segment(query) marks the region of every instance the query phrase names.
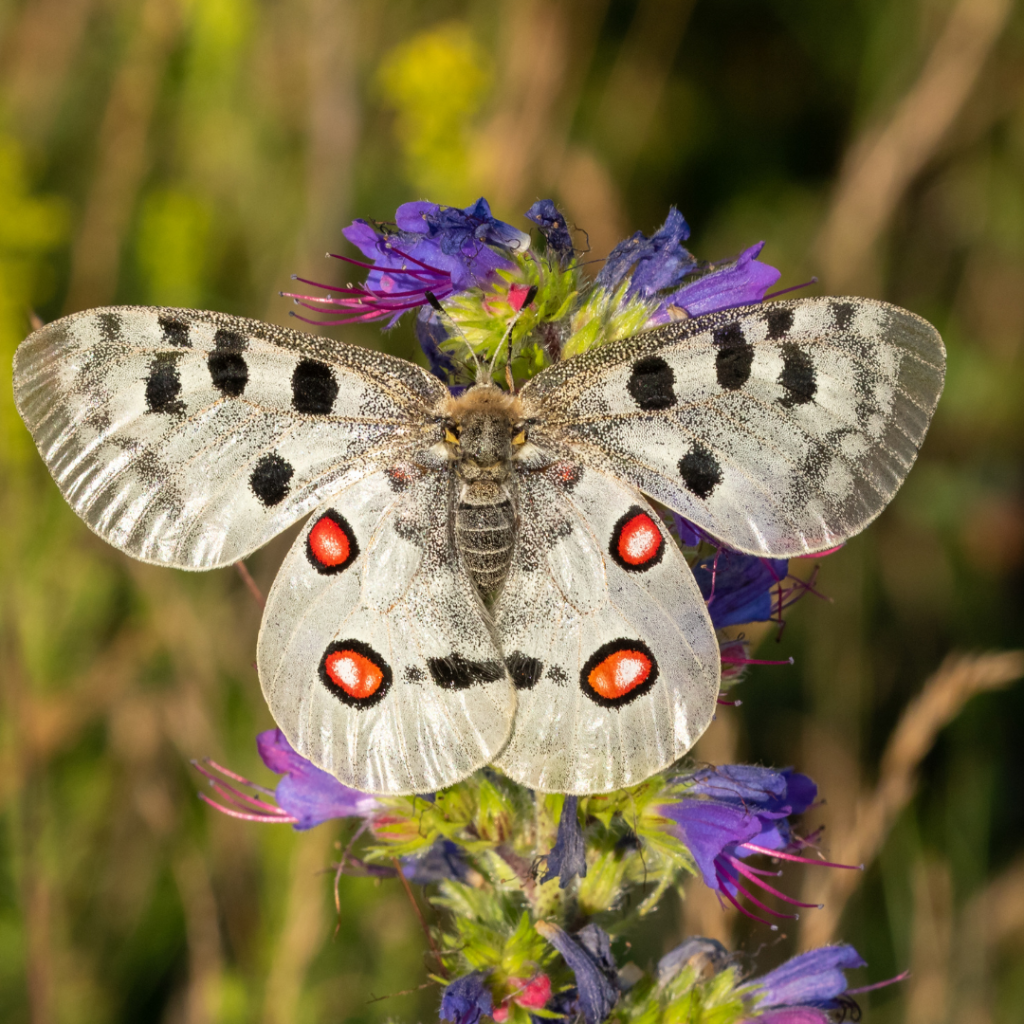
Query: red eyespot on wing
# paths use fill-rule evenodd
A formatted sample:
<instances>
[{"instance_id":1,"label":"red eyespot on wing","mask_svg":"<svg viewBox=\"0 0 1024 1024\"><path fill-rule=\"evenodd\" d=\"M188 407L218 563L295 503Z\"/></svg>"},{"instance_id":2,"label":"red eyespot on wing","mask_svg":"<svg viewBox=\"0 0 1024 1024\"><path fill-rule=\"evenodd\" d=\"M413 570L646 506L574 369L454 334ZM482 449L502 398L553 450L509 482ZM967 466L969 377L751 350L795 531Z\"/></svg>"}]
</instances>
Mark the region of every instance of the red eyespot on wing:
<instances>
[{"instance_id":1,"label":"red eyespot on wing","mask_svg":"<svg viewBox=\"0 0 1024 1024\"><path fill-rule=\"evenodd\" d=\"M390 685L392 676L391 669L381 656L368 645L356 640L333 642L326 650L320 665L320 677L328 691L348 705L356 707L367 707L377 703L384 697Z\"/></svg>"},{"instance_id":2,"label":"red eyespot on wing","mask_svg":"<svg viewBox=\"0 0 1024 1024\"><path fill-rule=\"evenodd\" d=\"M617 564L630 571L645 571L660 562L664 552L664 538L657 524L650 515L638 506L633 506L618 521L613 530L610 546L610 553Z\"/></svg>"},{"instance_id":3,"label":"red eyespot on wing","mask_svg":"<svg viewBox=\"0 0 1024 1024\"><path fill-rule=\"evenodd\" d=\"M585 694L597 703L606 706L619 706L647 692L657 679L658 671L656 659L649 647L640 640L619 639L603 645L588 659L581 673L581 686Z\"/></svg>"},{"instance_id":4,"label":"red eyespot on wing","mask_svg":"<svg viewBox=\"0 0 1024 1024\"><path fill-rule=\"evenodd\" d=\"M353 531L347 521L334 510L330 509L319 518L307 535L306 548L307 558L318 572L325 574L332 574L342 571L358 556L359 550Z\"/></svg>"}]
</instances>

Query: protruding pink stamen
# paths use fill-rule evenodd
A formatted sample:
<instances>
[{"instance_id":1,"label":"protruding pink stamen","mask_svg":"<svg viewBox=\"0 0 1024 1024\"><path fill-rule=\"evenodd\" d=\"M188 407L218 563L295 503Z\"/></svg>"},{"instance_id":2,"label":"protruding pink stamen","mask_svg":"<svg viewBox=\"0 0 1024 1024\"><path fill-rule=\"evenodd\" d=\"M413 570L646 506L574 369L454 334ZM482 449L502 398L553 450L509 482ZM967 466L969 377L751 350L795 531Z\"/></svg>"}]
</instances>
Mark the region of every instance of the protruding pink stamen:
<instances>
[{"instance_id":1,"label":"protruding pink stamen","mask_svg":"<svg viewBox=\"0 0 1024 1024\"><path fill-rule=\"evenodd\" d=\"M284 823L293 824L297 823L298 819L290 815L283 814L279 815L253 813L240 811L220 804L210 798L204 793L200 792L198 795L200 799L219 812L236 819L264 823Z\"/></svg>"},{"instance_id":2,"label":"protruding pink stamen","mask_svg":"<svg viewBox=\"0 0 1024 1024\"><path fill-rule=\"evenodd\" d=\"M865 865L849 865L808 858L764 847L753 843L748 842L741 844L742 848L776 858L811 865L863 871Z\"/></svg>"},{"instance_id":3,"label":"protruding pink stamen","mask_svg":"<svg viewBox=\"0 0 1024 1024\"><path fill-rule=\"evenodd\" d=\"M767 925L774 931L778 931L778 926L767 919L759 916L755 914L739 902L728 889L728 880L723 877L720 873L716 872L716 877L720 885L719 891L732 905L736 909L750 919L754 920Z\"/></svg>"},{"instance_id":4,"label":"protruding pink stamen","mask_svg":"<svg viewBox=\"0 0 1024 1024\"><path fill-rule=\"evenodd\" d=\"M882 988L906 980L910 975L910 970L905 970L893 978L869 985L847 990L845 995L856 995Z\"/></svg>"},{"instance_id":5,"label":"protruding pink stamen","mask_svg":"<svg viewBox=\"0 0 1024 1024\"><path fill-rule=\"evenodd\" d=\"M729 858L731 864L734 869L753 883L764 890L791 905L806 908L821 909L821 904L801 902L789 896L775 888L761 878L761 872L755 872L737 858Z\"/></svg>"},{"instance_id":6,"label":"protruding pink stamen","mask_svg":"<svg viewBox=\"0 0 1024 1024\"><path fill-rule=\"evenodd\" d=\"M818 278L815 276L803 283L773 292L764 296L762 301L766 301L788 293L808 287L818 283Z\"/></svg>"}]
</instances>

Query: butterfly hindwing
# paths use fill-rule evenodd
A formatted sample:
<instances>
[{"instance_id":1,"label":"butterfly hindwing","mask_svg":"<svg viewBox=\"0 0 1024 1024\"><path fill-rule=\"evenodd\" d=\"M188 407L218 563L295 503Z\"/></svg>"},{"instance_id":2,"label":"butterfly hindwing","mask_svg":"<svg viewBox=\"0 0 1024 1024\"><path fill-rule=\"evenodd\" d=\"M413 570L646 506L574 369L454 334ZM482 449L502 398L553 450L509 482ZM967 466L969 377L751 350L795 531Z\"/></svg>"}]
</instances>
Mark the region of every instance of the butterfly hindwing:
<instances>
[{"instance_id":1,"label":"butterfly hindwing","mask_svg":"<svg viewBox=\"0 0 1024 1024\"><path fill-rule=\"evenodd\" d=\"M816 298L737 308L652 330L599 348L548 369L525 386L521 398L538 440L568 445L580 461L616 474L739 550L775 557L829 549L864 528L890 500L914 461L943 385L945 354L939 334L921 318L885 303L866 299Z\"/></svg>"},{"instance_id":2,"label":"butterfly hindwing","mask_svg":"<svg viewBox=\"0 0 1024 1024\"><path fill-rule=\"evenodd\" d=\"M60 489L86 523L113 545L142 560L195 569L227 564L249 553L314 507L325 493L420 444L433 407L448 394L438 380L408 362L327 339L220 313L144 307L114 307L88 311L53 322L30 336L19 349L15 361L15 394L18 407Z\"/></svg>"},{"instance_id":3,"label":"butterfly hindwing","mask_svg":"<svg viewBox=\"0 0 1024 1024\"><path fill-rule=\"evenodd\" d=\"M400 462L341 490L312 514L285 560L270 592L258 646L258 669L263 689L276 721L299 752L357 790L393 793L431 792L455 782L491 761L507 740L515 708L515 694L477 594L454 545L447 514L451 484L446 464L427 468Z\"/></svg>"},{"instance_id":4,"label":"butterfly hindwing","mask_svg":"<svg viewBox=\"0 0 1024 1024\"><path fill-rule=\"evenodd\" d=\"M674 762L691 747L713 717L720 680L720 659L713 628L690 569L656 513L636 491L605 474L567 461L522 476L519 489L520 530L514 564L495 611L498 634L517 693L518 704L512 737L495 763L516 781L542 791L578 793L603 792L635 784Z\"/></svg>"}]
</instances>

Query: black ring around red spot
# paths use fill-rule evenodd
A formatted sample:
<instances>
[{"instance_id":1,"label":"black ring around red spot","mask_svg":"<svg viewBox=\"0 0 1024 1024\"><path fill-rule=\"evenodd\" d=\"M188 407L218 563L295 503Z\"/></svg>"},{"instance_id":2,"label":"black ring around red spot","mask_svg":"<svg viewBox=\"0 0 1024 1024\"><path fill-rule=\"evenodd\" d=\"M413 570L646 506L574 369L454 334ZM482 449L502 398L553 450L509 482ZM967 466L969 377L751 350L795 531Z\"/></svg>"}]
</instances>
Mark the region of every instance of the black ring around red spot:
<instances>
[{"instance_id":1,"label":"black ring around red spot","mask_svg":"<svg viewBox=\"0 0 1024 1024\"><path fill-rule=\"evenodd\" d=\"M633 572L645 572L662 561L665 548L664 536L655 519L640 506L634 505L615 523L610 540L609 551L614 561L625 570Z\"/></svg>"},{"instance_id":2,"label":"black ring around red spot","mask_svg":"<svg viewBox=\"0 0 1024 1024\"><path fill-rule=\"evenodd\" d=\"M369 645L354 638L333 642L327 647L321 659L318 670L319 678L329 693L350 707L364 709L374 706L384 699L390 688L393 676L391 668L381 655ZM352 654L352 667L355 674L375 669L380 678L374 678L375 687L365 696L354 695L337 677L336 658Z\"/></svg>"},{"instance_id":3,"label":"black ring around red spot","mask_svg":"<svg viewBox=\"0 0 1024 1024\"><path fill-rule=\"evenodd\" d=\"M332 575L340 572L349 567L358 556L360 551L355 535L349 523L335 509L328 509L314 524L307 533L305 549L308 560L317 571L324 575Z\"/></svg>"}]
</instances>

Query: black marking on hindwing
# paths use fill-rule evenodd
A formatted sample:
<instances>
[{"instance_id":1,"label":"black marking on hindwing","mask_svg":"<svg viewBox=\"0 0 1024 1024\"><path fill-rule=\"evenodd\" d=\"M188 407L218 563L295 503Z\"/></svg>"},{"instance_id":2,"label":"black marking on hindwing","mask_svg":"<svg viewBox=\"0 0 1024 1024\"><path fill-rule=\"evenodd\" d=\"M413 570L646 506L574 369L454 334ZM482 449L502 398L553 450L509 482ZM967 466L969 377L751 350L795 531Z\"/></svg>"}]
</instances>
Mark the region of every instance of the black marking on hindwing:
<instances>
[{"instance_id":1,"label":"black marking on hindwing","mask_svg":"<svg viewBox=\"0 0 1024 1024\"><path fill-rule=\"evenodd\" d=\"M505 673L504 665L497 661L476 662L454 653L442 658L427 658L427 666L434 683L443 689L463 690L480 683L493 682L504 677Z\"/></svg>"},{"instance_id":2,"label":"black marking on hindwing","mask_svg":"<svg viewBox=\"0 0 1024 1024\"><path fill-rule=\"evenodd\" d=\"M779 384L786 390L785 394L777 400L784 408L791 408L795 405L804 404L813 400L817 390L816 374L813 362L809 354L792 343L786 343L782 346L783 368L778 379Z\"/></svg>"},{"instance_id":3,"label":"black marking on hindwing","mask_svg":"<svg viewBox=\"0 0 1024 1024\"><path fill-rule=\"evenodd\" d=\"M627 385L627 390L639 407L645 411L662 410L673 406L678 402L674 391L675 373L661 356L651 355L640 359L633 365Z\"/></svg>"},{"instance_id":4,"label":"black marking on hindwing","mask_svg":"<svg viewBox=\"0 0 1024 1024\"><path fill-rule=\"evenodd\" d=\"M189 326L186 322L165 316L160 316L157 321L162 333L162 339L165 343L178 348L192 348L189 336Z\"/></svg>"},{"instance_id":5,"label":"black marking on hindwing","mask_svg":"<svg viewBox=\"0 0 1024 1024\"><path fill-rule=\"evenodd\" d=\"M750 377L754 354L753 346L748 342L738 321L734 321L713 331L713 338L716 348L716 374L719 385L726 390L734 391L743 387Z\"/></svg>"},{"instance_id":6,"label":"black marking on hindwing","mask_svg":"<svg viewBox=\"0 0 1024 1024\"><path fill-rule=\"evenodd\" d=\"M414 478L414 471L413 467L407 464L401 464L387 468L384 472L389 486L392 491L396 493L406 490L411 484Z\"/></svg>"},{"instance_id":7,"label":"black marking on hindwing","mask_svg":"<svg viewBox=\"0 0 1024 1024\"><path fill-rule=\"evenodd\" d=\"M540 679L544 668L543 662L516 650L506 660L506 665L517 690L532 689Z\"/></svg>"},{"instance_id":8,"label":"black marking on hindwing","mask_svg":"<svg viewBox=\"0 0 1024 1024\"><path fill-rule=\"evenodd\" d=\"M268 453L258 460L250 477L250 485L257 498L267 507L272 507L282 502L289 492L294 469L290 463L277 453Z\"/></svg>"},{"instance_id":9,"label":"black marking on hindwing","mask_svg":"<svg viewBox=\"0 0 1024 1024\"><path fill-rule=\"evenodd\" d=\"M152 413L180 414L184 412L184 403L180 400L181 382L177 365L177 357L171 353L160 353L152 360L145 384L145 393L147 410Z\"/></svg>"},{"instance_id":10,"label":"black marking on hindwing","mask_svg":"<svg viewBox=\"0 0 1024 1024\"><path fill-rule=\"evenodd\" d=\"M707 499L723 479L721 466L711 450L699 441L695 441L690 451L679 461L678 469L684 484L691 493L702 499Z\"/></svg>"},{"instance_id":11,"label":"black marking on hindwing","mask_svg":"<svg viewBox=\"0 0 1024 1024\"><path fill-rule=\"evenodd\" d=\"M550 466L544 471L546 476L559 491L566 493L573 491L578 484L582 476L582 470L579 465L569 462L557 462Z\"/></svg>"},{"instance_id":12,"label":"black marking on hindwing","mask_svg":"<svg viewBox=\"0 0 1024 1024\"><path fill-rule=\"evenodd\" d=\"M310 414L325 415L331 412L339 391L339 386L333 369L326 363L307 358L300 361L296 367L292 377L292 404L295 411L302 414Z\"/></svg>"}]
</instances>

